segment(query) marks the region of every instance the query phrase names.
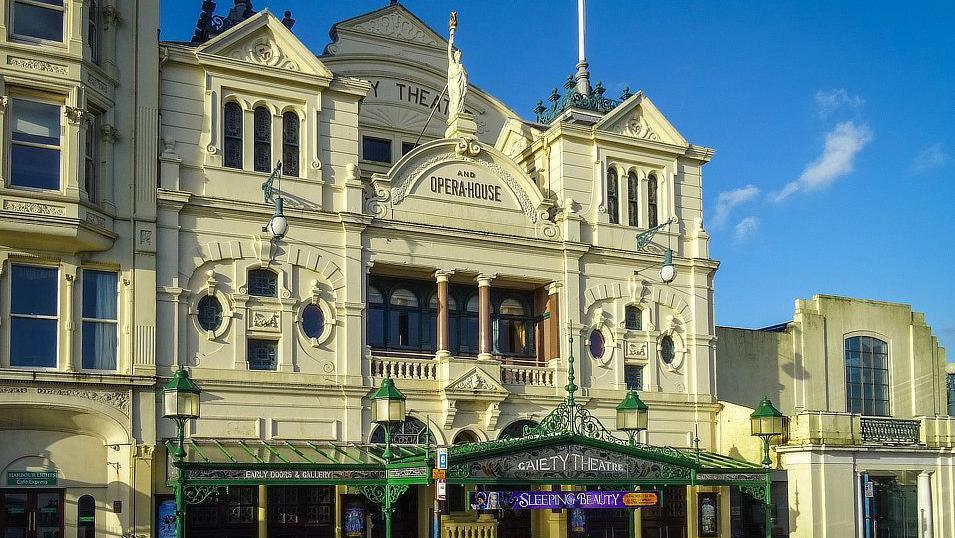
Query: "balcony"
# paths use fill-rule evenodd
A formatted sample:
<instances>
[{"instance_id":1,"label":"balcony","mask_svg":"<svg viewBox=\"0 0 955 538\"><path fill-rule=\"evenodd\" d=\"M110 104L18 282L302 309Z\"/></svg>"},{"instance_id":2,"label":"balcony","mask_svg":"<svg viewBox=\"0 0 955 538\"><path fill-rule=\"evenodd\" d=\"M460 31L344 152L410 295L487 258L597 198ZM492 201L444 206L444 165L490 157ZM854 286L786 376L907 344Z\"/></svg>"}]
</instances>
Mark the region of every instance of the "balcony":
<instances>
[{"instance_id":1,"label":"balcony","mask_svg":"<svg viewBox=\"0 0 955 538\"><path fill-rule=\"evenodd\" d=\"M873 443L887 445L915 445L920 444L920 431L921 421L890 418L861 417L860 421L862 442L867 443Z\"/></svg>"},{"instance_id":2,"label":"balcony","mask_svg":"<svg viewBox=\"0 0 955 538\"><path fill-rule=\"evenodd\" d=\"M456 514L452 516L442 516L442 538L497 538L497 521L489 514L482 514L475 519L463 517Z\"/></svg>"},{"instance_id":3,"label":"balcony","mask_svg":"<svg viewBox=\"0 0 955 538\"><path fill-rule=\"evenodd\" d=\"M113 223L109 216L78 201L58 194L39 193L10 189L0 190L0 240L6 245L23 249L33 249L75 253L105 251L112 247L117 235L112 229Z\"/></svg>"}]
</instances>

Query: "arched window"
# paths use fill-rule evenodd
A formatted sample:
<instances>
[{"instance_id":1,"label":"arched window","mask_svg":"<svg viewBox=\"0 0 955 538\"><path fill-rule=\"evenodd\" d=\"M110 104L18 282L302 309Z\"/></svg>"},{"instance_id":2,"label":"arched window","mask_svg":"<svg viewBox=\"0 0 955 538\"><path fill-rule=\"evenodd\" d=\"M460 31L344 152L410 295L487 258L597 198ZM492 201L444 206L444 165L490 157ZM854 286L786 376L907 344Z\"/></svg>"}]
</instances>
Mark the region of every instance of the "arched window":
<instances>
[{"instance_id":1,"label":"arched window","mask_svg":"<svg viewBox=\"0 0 955 538\"><path fill-rule=\"evenodd\" d=\"M655 174L650 174L648 181L648 190L647 194L648 210L648 227L652 228L658 225L658 182Z\"/></svg>"},{"instance_id":2,"label":"arched window","mask_svg":"<svg viewBox=\"0 0 955 538\"><path fill-rule=\"evenodd\" d=\"M628 305L625 309L625 328L629 330L642 330L642 312L640 308L634 305Z\"/></svg>"},{"instance_id":3,"label":"arched window","mask_svg":"<svg viewBox=\"0 0 955 538\"><path fill-rule=\"evenodd\" d=\"M373 347L382 347L385 343L385 314L384 297L377 287L369 285L366 291L366 298L368 305L368 312L366 328L367 332L367 344Z\"/></svg>"},{"instance_id":4,"label":"arched window","mask_svg":"<svg viewBox=\"0 0 955 538\"><path fill-rule=\"evenodd\" d=\"M887 343L877 338L866 336L845 338L847 412L873 416L889 416L888 351Z\"/></svg>"},{"instance_id":5,"label":"arched window","mask_svg":"<svg viewBox=\"0 0 955 538\"><path fill-rule=\"evenodd\" d=\"M628 225L635 227L639 225L638 219L639 211L639 181L636 174L633 172L629 172L627 179L628 201Z\"/></svg>"},{"instance_id":6,"label":"arched window","mask_svg":"<svg viewBox=\"0 0 955 538\"><path fill-rule=\"evenodd\" d=\"M259 106L254 111L254 137L253 158L254 170L260 172L271 172L272 167L271 150L272 114L265 106Z\"/></svg>"},{"instance_id":7,"label":"arched window","mask_svg":"<svg viewBox=\"0 0 955 538\"><path fill-rule=\"evenodd\" d=\"M492 317L494 321L494 346L497 353L504 355L527 357L533 356L534 350L532 343L534 320L532 313L526 305L528 301L522 300L515 296L505 296L497 305L496 312Z\"/></svg>"},{"instance_id":8,"label":"arched window","mask_svg":"<svg viewBox=\"0 0 955 538\"><path fill-rule=\"evenodd\" d=\"M197 305L197 320L200 327L206 331L216 331L221 326L223 313L220 301L213 295L206 295L200 299Z\"/></svg>"},{"instance_id":9,"label":"arched window","mask_svg":"<svg viewBox=\"0 0 955 538\"><path fill-rule=\"evenodd\" d=\"M393 290L390 296L389 336L390 344L395 347L401 347L418 348L420 341L420 321L419 302L417 296L410 290L403 287Z\"/></svg>"},{"instance_id":10,"label":"arched window","mask_svg":"<svg viewBox=\"0 0 955 538\"><path fill-rule=\"evenodd\" d=\"M83 495L78 499L77 506L77 538L95 538L95 499L90 495Z\"/></svg>"},{"instance_id":11,"label":"arched window","mask_svg":"<svg viewBox=\"0 0 955 538\"><path fill-rule=\"evenodd\" d=\"M671 336L665 335L660 342L660 356L664 364L671 364L675 358L675 344Z\"/></svg>"},{"instance_id":12,"label":"arched window","mask_svg":"<svg viewBox=\"0 0 955 538\"><path fill-rule=\"evenodd\" d=\"M283 175L295 177L299 176L299 137L300 123L298 115L293 111L286 111L283 115L283 154L282 161Z\"/></svg>"},{"instance_id":13,"label":"arched window","mask_svg":"<svg viewBox=\"0 0 955 538\"><path fill-rule=\"evenodd\" d=\"M248 272L248 294L253 296L268 297L277 297L277 274L267 269L253 269Z\"/></svg>"},{"instance_id":14,"label":"arched window","mask_svg":"<svg viewBox=\"0 0 955 538\"><path fill-rule=\"evenodd\" d=\"M607 210L609 215L610 223L617 224L619 223L619 205L618 182L618 176L616 170L610 167L607 171Z\"/></svg>"},{"instance_id":15,"label":"arched window","mask_svg":"<svg viewBox=\"0 0 955 538\"><path fill-rule=\"evenodd\" d=\"M511 423L501 432L499 439L515 439L523 437L526 429L530 429L534 428L538 425L535 421L522 419Z\"/></svg>"},{"instance_id":16,"label":"arched window","mask_svg":"<svg viewBox=\"0 0 955 538\"><path fill-rule=\"evenodd\" d=\"M462 323L460 329L460 352L463 354L476 355L479 347L479 305L480 301L477 293L473 293L467 299L464 312L462 315Z\"/></svg>"},{"instance_id":17,"label":"arched window","mask_svg":"<svg viewBox=\"0 0 955 538\"><path fill-rule=\"evenodd\" d=\"M414 417L408 416L405 421L392 426L391 435L391 441L393 445L422 445L429 441L434 442L432 435L425 424L420 420ZM372 433L370 441L373 444L385 444L385 430L379 425Z\"/></svg>"},{"instance_id":18,"label":"arched window","mask_svg":"<svg viewBox=\"0 0 955 538\"><path fill-rule=\"evenodd\" d=\"M243 166L242 160L243 152L242 144L243 132L242 110L239 104L235 102L229 102L224 105L223 122L223 163L225 167L241 169Z\"/></svg>"}]
</instances>

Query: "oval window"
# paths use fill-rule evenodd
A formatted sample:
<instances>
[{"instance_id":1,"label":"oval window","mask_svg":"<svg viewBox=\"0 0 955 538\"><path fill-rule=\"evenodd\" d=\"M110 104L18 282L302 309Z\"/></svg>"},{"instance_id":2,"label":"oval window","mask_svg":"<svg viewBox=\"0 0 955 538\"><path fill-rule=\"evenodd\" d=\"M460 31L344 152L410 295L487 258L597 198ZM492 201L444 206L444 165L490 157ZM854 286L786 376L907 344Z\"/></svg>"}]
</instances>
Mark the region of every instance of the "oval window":
<instances>
[{"instance_id":1,"label":"oval window","mask_svg":"<svg viewBox=\"0 0 955 538\"><path fill-rule=\"evenodd\" d=\"M671 364L675 357L675 345L673 339L668 335L663 337L660 343L660 353L662 361L666 364Z\"/></svg>"},{"instance_id":2,"label":"oval window","mask_svg":"<svg viewBox=\"0 0 955 538\"><path fill-rule=\"evenodd\" d=\"M302 316L302 329L306 336L310 338L318 338L321 334L324 328L324 317L320 307L314 304L309 304L303 309Z\"/></svg>"},{"instance_id":3,"label":"oval window","mask_svg":"<svg viewBox=\"0 0 955 538\"><path fill-rule=\"evenodd\" d=\"M593 358L600 359L604 356L605 350L605 341L601 331L598 329L594 329L591 333L588 340L590 353Z\"/></svg>"},{"instance_id":4,"label":"oval window","mask_svg":"<svg viewBox=\"0 0 955 538\"><path fill-rule=\"evenodd\" d=\"M206 295L199 300L197 307L197 314L198 322L201 328L206 331L216 331L221 326L222 320L222 305L216 297L211 295Z\"/></svg>"}]
</instances>

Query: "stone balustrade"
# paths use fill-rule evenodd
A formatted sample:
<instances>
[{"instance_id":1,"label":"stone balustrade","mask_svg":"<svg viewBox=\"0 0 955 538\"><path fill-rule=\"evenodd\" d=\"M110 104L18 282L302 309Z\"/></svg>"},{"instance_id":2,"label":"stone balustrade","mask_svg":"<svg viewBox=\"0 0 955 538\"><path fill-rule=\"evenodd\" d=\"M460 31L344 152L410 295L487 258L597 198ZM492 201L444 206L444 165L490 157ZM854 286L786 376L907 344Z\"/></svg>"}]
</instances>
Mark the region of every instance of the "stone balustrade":
<instances>
[{"instance_id":1,"label":"stone balustrade","mask_svg":"<svg viewBox=\"0 0 955 538\"><path fill-rule=\"evenodd\" d=\"M925 416L908 419L889 417L869 417L856 414L816 411L802 411L789 418L788 438L786 442L791 445L812 444L839 445L843 446L860 445L924 446L931 448L946 448L955 447L955 417L943 416Z\"/></svg>"},{"instance_id":2,"label":"stone balustrade","mask_svg":"<svg viewBox=\"0 0 955 538\"><path fill-rule=\"evenodd\" d=\"M856 445L861 444L862 440L860 421L861 417L856 414L819 411L803 411L789 418L789 433L788 444L795 444Z\"/></svg>"},{"instance_id":3,"label":"stone balustrade","mask_svg":"<svg viewBox=\"0 0 955 538\"><path fill-rule=\"evenodd\" d=\"M419 358L409 357L389 356L387 357L371 357L371 377L376 378L390 377L396 380L416 380L433 381L437 380L437 364L433 358Z\"/></svg>"},{"instance_id":4,"label":"stone balustrade","mask_svg":"<svg viewBox=\"0 0 955 538\"><path fill-rule=\"evenodd\" d=\"M475 519L461 521L456 517L443 516L442 520L442 538L497 538L497 522L495 518L488 514L482 514Z\"/></svg>"},{"instance_id":5,"label":"stone balustrade","mask_svg":"<svg viewBox=\"0 0 955 538\"><path fill-rule=\"evenodd\" d=\"M555 387L555 371L552 367L542 366L501 365L501 382L506 385L518 385L548 387Z\"/></svg>"}]
</instances>

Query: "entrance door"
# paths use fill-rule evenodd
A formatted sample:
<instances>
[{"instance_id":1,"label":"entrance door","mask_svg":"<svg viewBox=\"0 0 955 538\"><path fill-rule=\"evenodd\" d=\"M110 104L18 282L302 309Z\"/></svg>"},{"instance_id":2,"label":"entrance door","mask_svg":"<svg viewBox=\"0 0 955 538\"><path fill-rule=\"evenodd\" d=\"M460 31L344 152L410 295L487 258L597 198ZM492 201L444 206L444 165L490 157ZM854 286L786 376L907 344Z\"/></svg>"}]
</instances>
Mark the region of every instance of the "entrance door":
<instances>
[{"instance_id":1,"label":"entrance door","mask_svg":"<svg viewBox=\"0 0 955 538\"><path fill-rule=\"evenodd\" d=\"M532 536L531 533L532 528L531 519L532 510L510 509L503 509L498 511L498 538L528 538ZM500 491L523 491L533 489L527 485L521 486L492 486L489 488Z\"/></svg>"},{"instance_id":2,"label":"entrance door","mask_svg":"<svg viewBox=\"0 0 955 538\"><path fill-rule=\"evenodd\" d=\"M870 513L871 521L870 538L916 538L918 534L917 490L915 485L900 485L894 477L869 477L873 484L874 497L870 500Z\"/></svg>"},{"instance_id":3,"label":"entrance door","mask_svg":"<svg viewBox=\"0 0 955 538\"><path fill-rule=\"evenodd\" d=\"M682 486L667 486L662 489L662 505L657 507L641 508L642 538L686 538L687 534L686 523L687 512L686 497L686 488Z\"/></svg>"},{"instance_id":4,"label":"entrance door","mask_svg":"<svg viewBox=\"0 0 955 538\"><path fill-rule=\"evenodd\" d=\"M256 538L258 533L256 512L258 501L258 486L230 486L227 493L212 495L198 505L189 505L186 511L186 535L190 538Z\"/></svg>"},{"instance_id":5,"label":"entrance door","mask_svg":"<svg viewBox=\"0 0 955 538\"><path fill-rule=\"evenodd\" d=\"M4 538L62 538L64 521L63 514L63 492L58 490L6 490L0 492L0 535Z\"/></svg>"},{"instance_id":6,"label":"entrance door","mask_svg":"<svg viewBox=\"0 0 955 538\"><path fill-rule=\"evenodd\" d=\"M418 534L418 487L412 485L405 493L401 495L393 506L392 521L392 538L416 538ZM376 509L372 509L373 538L384 538L384 522L379 504Z\"/></svg>"},{"instance_id":7,"label":"entrance door","mask_svg":"<svg viewBox=\"0 0 955 538\"><path fill-rule=\"evenodd\" d=\"M268 488L267 500L269 519L268 538L335 538L335 486L276 486Z\"/></svg>"}]
</instances>

